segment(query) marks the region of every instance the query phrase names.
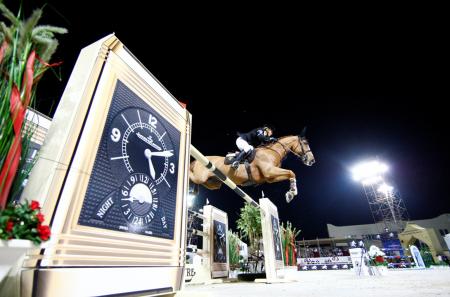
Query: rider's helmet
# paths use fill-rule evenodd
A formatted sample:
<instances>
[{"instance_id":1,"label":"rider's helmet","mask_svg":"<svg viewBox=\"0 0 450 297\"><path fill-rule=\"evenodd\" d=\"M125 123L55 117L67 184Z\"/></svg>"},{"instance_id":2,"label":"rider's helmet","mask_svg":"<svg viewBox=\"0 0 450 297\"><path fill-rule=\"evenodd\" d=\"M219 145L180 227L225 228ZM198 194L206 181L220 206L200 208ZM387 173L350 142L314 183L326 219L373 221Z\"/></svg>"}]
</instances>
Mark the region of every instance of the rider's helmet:
<instances>
[{"instance_id":1,"label":"rider's helmet","mask_svg":"<svg viewBox=\"0 0 450 297\"><path fill-rule=\"evenodd\" d=\"M269 135L269 131L273 132L272 133L271 132L269 136L270 136L274 133L274 129L275 130L273 126L268 124L266 124L263 126L263 130L267 132Z\"/></svg>"}]
</instances>

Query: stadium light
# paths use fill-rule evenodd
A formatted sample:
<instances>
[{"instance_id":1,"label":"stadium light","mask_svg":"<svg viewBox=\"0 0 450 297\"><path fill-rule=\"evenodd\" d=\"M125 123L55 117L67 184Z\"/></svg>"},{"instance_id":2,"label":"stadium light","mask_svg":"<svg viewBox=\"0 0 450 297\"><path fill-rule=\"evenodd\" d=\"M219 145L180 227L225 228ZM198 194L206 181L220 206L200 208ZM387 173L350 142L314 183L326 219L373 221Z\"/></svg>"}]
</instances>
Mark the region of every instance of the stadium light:
<instances>
[{"instance_id":1,"label":"stadium light","mask_svg":"<svg viewBox=\"0 0 450 297\"><path fill-rule=\"evenodd\" d=\"M351 170L353 177L354 181L359 181L366 185L373 184L382 181L381 175L388 171L388 167L387 165L376 160L370 161L362 162L354 166Z\"/></svg>"},{"instance_id":2,"label":"stadium light","mask_svg":"<svg viewBox=\"0 0 450 297\"><path fill-rule=\"evenodd\" d=\"M376 184L382 181L382 177L380 176L372 176L374 177L366 178L361 181L363 185L371 185Z\"/></svg>"},{"instance_id":3,"label":"stadium light","mask_svg":"<svg viewBox=\"0 0 450 297\"><path fill-rule=\"evenodd\" d=\"M377 192L384 193L386 195L387 195L392 192L393 188L392 186L388 185L385 183L383 183L377 190L379 191Z\"/></svg>"}]
</instances>

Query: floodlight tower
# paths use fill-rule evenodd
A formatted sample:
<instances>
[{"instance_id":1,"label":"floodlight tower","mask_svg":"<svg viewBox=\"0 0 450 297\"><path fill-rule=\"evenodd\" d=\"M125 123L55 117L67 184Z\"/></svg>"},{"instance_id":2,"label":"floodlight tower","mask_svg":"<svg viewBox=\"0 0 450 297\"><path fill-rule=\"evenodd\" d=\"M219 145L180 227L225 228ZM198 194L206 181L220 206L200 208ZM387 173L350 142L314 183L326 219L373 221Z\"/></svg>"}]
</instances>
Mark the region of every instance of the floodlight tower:
<instances>
[{"instance_id":1,"label":"floodlight tower","mask_svg":"<svg viewBox=\"0 0 450 297\"><path fill-rule=\"evenodd\" d=\"M376 160L371 161L363 162L355 166L352 170L354 180L361 182L374 220L376 222L382 222L384 226L384 230L381 232L400 232L404 229L405 225L409 218L406 208L403 201L400 196L398 191L391 186L387 184L384 174L389 170L387 165Z\"/></svg>"}]
</instances>

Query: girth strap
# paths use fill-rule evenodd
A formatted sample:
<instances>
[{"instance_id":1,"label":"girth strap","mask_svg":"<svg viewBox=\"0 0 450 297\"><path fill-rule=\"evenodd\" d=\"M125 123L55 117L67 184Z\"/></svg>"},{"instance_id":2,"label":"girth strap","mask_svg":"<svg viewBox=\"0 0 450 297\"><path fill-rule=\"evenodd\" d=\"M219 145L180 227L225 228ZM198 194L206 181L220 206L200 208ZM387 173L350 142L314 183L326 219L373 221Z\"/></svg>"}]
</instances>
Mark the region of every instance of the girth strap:
<instances>
[{"instance_id":1,"label":"girth strap","mask_svg":"<svg viewBox=\"0 0 450 297\"><path fill-rule=\"evenodd\" d=\"M250 184L254 184L255 182L252 176L251 171L250 164L246 159L244 163L245 164L245 168L249 179Z\"/></svg>"}]
</instances>

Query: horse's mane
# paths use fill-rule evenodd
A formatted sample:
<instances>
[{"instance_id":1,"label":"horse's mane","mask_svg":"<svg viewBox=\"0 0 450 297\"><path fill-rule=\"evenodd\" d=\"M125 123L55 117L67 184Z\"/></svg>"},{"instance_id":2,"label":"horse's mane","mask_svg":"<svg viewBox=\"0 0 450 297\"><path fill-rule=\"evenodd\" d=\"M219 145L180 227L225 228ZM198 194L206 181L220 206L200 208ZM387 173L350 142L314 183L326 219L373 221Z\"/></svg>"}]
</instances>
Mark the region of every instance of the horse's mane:
<instances>
[{"instance_id":1,"label":"horse's mane","mask_svg":"<svg viewBox=\"0 0 450 297\"><path fill-rule=\"evenodd\" d=\"M257 147L256 149L262 149L264 148L271 149L273 145L277 144L281 140L285 138L292 137L296 135L289 135L285 136L279 137L277 141L266 144L262 144Z\"/></svg>"}]
</instances>

